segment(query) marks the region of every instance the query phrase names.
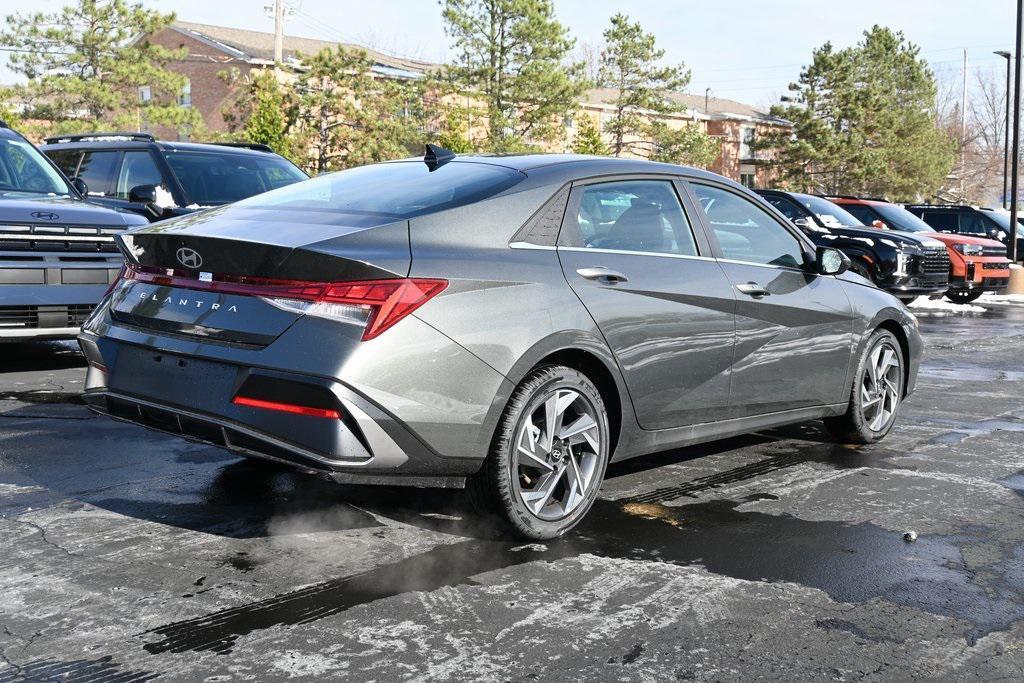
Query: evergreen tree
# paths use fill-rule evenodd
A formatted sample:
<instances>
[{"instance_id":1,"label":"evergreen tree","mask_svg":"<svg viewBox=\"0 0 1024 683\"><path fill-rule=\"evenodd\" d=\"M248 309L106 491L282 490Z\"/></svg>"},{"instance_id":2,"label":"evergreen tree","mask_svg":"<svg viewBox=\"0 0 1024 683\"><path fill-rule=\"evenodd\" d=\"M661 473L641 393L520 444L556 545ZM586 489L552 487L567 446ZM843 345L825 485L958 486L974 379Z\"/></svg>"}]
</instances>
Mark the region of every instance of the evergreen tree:
<instances>
[{"instance_id":1,"label":"evergreen tree","mask_svg":"<svg viewBox=\"0 0 1024 683\"><path fill-rule=\"evenodd\" d=\"M577 131L571 146L571 151L576 154L609 155L609 148L604 142L598 125L590 115L581 111L576 115Z\"/></svg>"},{"instance_id":2,"label":"evergreen tree","mask_svg":"<svg viewBox=\"0 0 1024 683\"><path fill-rule=\"evenodd\" d=\"M615 157L627 152L640 153L645 143L629 139L649 135L650 113L665 115L674 114L684 111L685 107L669 98L668 93L681 91L689 84L690 72L683 64L672 66L659 65L665 54L665 49L657 48L655 36L644 31L641 24L630 22L629 17L620 13L611 18L611 26L603 32L606 44L600 59L600 81L604 86L617 90L616 99L607 103L615 106L614 116L605 124L605 131L612 136L611 150Z\"/></svg>"},{"instance_id":3,"label":"evergreen tree","mask_svg":"<svg viewBox=\"0 0 1024 683\"><path fill-rule=\"evenodd\" d=\"M894 200L911 200L934 193L955 163L955 142L937 128L933 112L936 87L934 77L915 45L907 41L903 34L877 25L863 34L863 39L851 48L836 50L829 42L814 51L811 64L802 70L798 82L790 85L795 103L772 107L772 114L791 120L794 130L767 135L757 146L777 149L777 161L783 180L796 189L834 194L886 196Z\"/></svg>"},{"instance_id":4,"label":"evergreen tree","mask_svg":"<svg viewBox=\"0 0 1024 683\"><path fill-rule=\"evenodd\" d=\"M148 42L147 36L168 26L174 19L174 14L163 14L123 0L79 0L53 13L16 14L7 16L4 30L0 32L0 43L12 49L8 68L27 79L27 83L13 87L14 95L29 108L31 118L48 121L56 131L116 128L134 129L144 124L165 125L184 131L199 123L198 113L192 108L178 106L187 78L163 68L168 62L184 58L185 50L171 50ZM148 88L150 99L141 102L140 88Z\"/></svg>"},{"instance_id":5,"label":"evergreen tree","mask_svg":"<svg viewBox=\"0 0 1024 683\"><path fill-rule=\"evenodd\" d=\"M552 0L441 0L443 20L457 57L449 68L450 76L463 92L480 99L486 112L488 126L487 149L498 152L526 149L530 144L560 140L564 135L563 121L577 106L577 101L586 89L582 64L567 64L575 42L566 29L555 19Z\"/></svg>"},{"instance_id":6,"label":"evergreen tree","mask_svg":"<svg viewBox=\"0 0 1024 683\"><path fill-rule=\"evenodd\" d=\"M646 133L650 141L651 149L648 159L654 161L703 167L710 166L720 154L721 148L719 140L706 134L697 124L687 124L675 129L660 121L654 121L646 126Z\"/></svg>"},{"instance_id":7,"label":"evergreen tree","mask_svg":"<svg viewBox=\"0 0 1024 683\"><path fill-rule=\"evenodd\" d=\"M238 96L224 108L223 117L231 134L230 139L239 141L266 144L279 153L298 163L305 161L294 147L292 135L295 119L294 92L280 82L274 70L251 71L246 78L240 79L237 70L220 74L224 80L238 88Z\"/></svg>"}]
</instances>

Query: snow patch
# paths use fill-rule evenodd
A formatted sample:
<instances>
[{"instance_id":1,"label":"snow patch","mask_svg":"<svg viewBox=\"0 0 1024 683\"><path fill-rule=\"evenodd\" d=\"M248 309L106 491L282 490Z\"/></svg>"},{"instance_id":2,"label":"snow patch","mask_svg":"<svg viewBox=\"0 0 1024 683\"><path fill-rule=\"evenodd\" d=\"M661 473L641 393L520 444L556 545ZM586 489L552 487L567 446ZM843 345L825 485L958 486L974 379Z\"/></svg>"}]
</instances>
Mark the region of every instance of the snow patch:
<instances>
[{"instance_id":1,"label":"snow patch","mask_svg":"<svg viewBox=\"0 0 1024 683\"><path fill-rule=\"evenodd\" d=\"M907 306L909 308L918 311L953 313L984 313L989 309L971 304L956 304L944 299L931 299L925 296L919 296Z\"/></svg>"},{"instance_id":2,"label":"snow patch","mask_svg":"<svg viewBox=\"0 0 1024 683\"><path fill-rule=\"evenodd\" d=\"M1024 305L1024 294L1012 294L1000 295L987 293L982 295L977 301L989 305Z\"/></svg>"}]
</instances>

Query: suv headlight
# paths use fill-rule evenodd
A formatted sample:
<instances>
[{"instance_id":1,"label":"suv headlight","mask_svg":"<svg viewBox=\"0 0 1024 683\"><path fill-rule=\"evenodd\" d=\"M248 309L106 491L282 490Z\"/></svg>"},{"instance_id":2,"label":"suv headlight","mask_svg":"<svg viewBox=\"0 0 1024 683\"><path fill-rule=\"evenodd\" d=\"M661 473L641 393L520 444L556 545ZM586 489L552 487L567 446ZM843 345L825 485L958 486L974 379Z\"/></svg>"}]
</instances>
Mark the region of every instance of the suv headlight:
<instances>
[{"instance_id":1,"label":"suv headlight","mask_svg":"<svg viewBox=\"0 0 1024 683\"><path fill-rule=\"evenodd\" d=\"M979 256L983 254L984 250L981 245L957 243L952 246L958 252L964 255L971 256Z\"/></svg>"}]
</instances>

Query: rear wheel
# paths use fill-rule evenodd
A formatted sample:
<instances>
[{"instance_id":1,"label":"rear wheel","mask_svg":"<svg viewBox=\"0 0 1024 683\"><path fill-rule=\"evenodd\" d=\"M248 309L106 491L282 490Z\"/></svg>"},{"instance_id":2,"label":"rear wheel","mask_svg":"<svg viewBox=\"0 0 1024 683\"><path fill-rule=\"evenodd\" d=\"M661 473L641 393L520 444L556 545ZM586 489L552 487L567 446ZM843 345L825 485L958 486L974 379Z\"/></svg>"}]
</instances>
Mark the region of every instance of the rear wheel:
<instances>
[{"instance_id":1,"label":"rear wheel","mask_svg":"<svg viewBox=\"0 0 1024 683\"><path fill-rule=\"evenodd\" d=\"M591 507L602 483L609 456L609 428L605 405L595 385L581 372L562 366L542 366L531 372L515 390L503 414L484 467L468 484L477 506L496 510L516 535L531 539L551 539L563 534L577 524Z\"/></svg>"},{"instance_id":2,"label":"rear wheel","mask_svg":"<svg viewBox=\"0 0 1024 683\"><path fill-rule=\"evenodd\" d=\"M838 417L826 418L824 422L829 431L842 442L863 444L878 441L888 433L893 425L903 396L904 368L905 360L898 341L892 333L886 330L877 330L871 337L859 362L846 413Z\"/></svg>"},{"instance_id":3,"label":"rear wheel","mask_svg":"<svg viewBox=\"0 0 1024 683\"><path fill-rule=\"evenodd\" d=\"M967 304L972 302L979 298L982 295L983 291L961 290L957 290L949 289L944 296L952 302L958 304Z\"/></svg>"}]
</instances>

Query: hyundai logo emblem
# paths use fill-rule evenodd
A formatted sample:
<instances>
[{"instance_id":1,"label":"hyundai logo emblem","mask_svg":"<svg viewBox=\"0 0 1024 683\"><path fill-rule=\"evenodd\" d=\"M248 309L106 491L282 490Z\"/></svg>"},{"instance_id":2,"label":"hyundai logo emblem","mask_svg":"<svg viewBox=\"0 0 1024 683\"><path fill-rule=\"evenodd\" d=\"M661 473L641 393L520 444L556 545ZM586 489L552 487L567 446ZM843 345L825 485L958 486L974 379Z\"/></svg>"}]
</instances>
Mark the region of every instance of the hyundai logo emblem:
<instances>
[{"instance_id":1,"label":"hyundai logo emblem","mask_svg":"<svg viewBox=\"0 0 1024 683\"><path fill-rule=\"evenodd\" d=\"M41 211L36 211L31 213L32 217L44 220L53 221L59 219L59 215L55 213L51 212Z\"/></svg>"},{"instance_id":2,"label":"hyundai logo emblem","mask_svg":"<svg viewBox=\"0 0 1024 683\"><path fill-rule=\"evenodd\" d=\"M177 250L176 255L178 261L187 268L197 269L202 265L203 261L199 253L193 249L186 247L182 247Z\"/></svg>"}]
</instances>

